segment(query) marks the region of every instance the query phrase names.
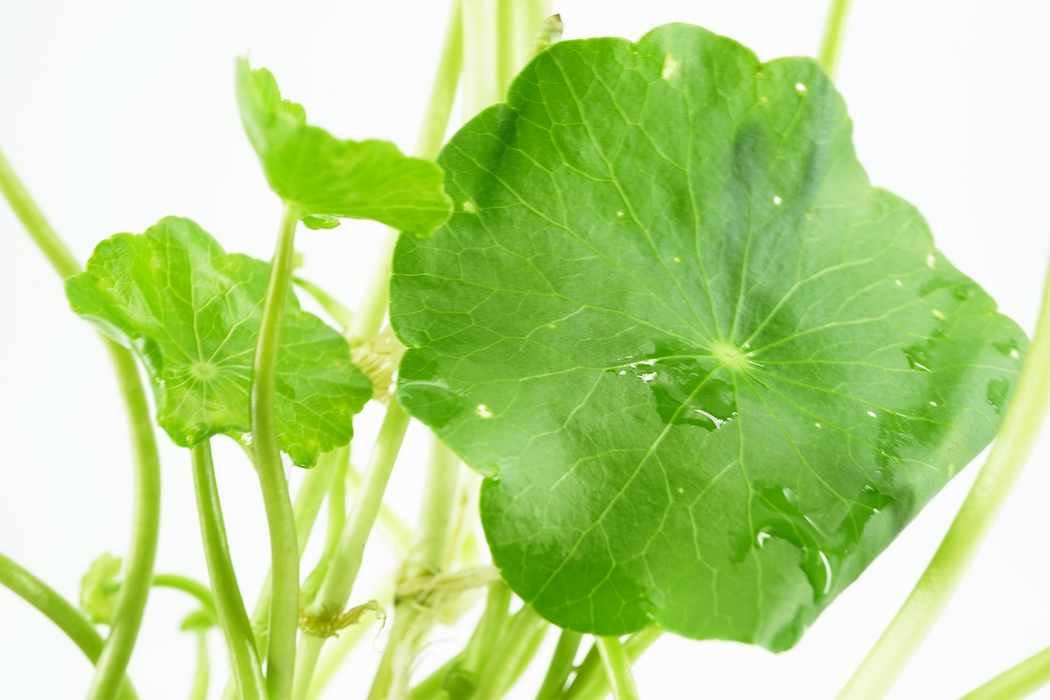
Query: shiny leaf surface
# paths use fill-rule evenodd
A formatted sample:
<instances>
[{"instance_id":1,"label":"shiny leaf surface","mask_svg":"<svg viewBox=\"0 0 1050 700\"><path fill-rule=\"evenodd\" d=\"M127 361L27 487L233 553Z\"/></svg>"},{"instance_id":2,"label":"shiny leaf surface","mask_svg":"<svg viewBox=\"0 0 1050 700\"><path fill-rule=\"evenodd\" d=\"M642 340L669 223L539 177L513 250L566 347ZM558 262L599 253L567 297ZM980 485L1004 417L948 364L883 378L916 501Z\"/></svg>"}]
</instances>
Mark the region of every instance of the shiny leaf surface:
<instances>
[{"instance_id":1,"label":"shiny leaf surface","mask_svg":"<svg viewBox=\"0 0 1050 700\"><path fill-rule=\"evenodd\" d=\"M395 253L392 320L408 350L400 367L399 398L408 409L485 476L481 512L495 561L516 593L557 625L602 635L620 635L652 624L689 637L740 640L782 651L882 551L939 489L994 437L1019 370L1027 339L982 290L937 252L923 217L905 201L870 184L855 155L844 102L815 60L788 57L763 64L741 44L690 25L666 25L635 43L613 38L562 42L539 54L515 81L506 104L487 109L455 135L440 157L457 212L430 240L402 238Z\"/></svg>"}]
</instances>

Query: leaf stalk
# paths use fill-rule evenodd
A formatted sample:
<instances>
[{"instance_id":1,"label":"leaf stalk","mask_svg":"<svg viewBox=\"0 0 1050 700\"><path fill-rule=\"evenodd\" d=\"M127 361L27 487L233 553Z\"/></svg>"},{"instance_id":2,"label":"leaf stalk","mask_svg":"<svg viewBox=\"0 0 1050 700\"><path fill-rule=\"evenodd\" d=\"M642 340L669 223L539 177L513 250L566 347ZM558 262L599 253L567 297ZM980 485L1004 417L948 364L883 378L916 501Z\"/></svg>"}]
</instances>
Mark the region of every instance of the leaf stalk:
<instances>
[{"instance_id":1,"label":"leaf stalk","mask_svg":"<svg viewBox=\"0 0 1050 700\"><path fill-rule=\"evenodd\" d=\"M839 61L844 40L848 17L851 8L852 0L832 0L826 21L818 59L832 81L836 79Z\"/></svg>"},{"instance_id":2,"label":"leaf stalk","mask_svg":"<svg viewBox=\"0 0 1050 700\"><path fill-rule=\"evenodd\" d=\"M253 366L251 390L251 421L252 449L262 491L269 528L272 565L272 583L266 681L269 694L274 698L291 697L295 660L299 605L299 558L294 516L278 442L275 407L277 366L283 321L293 269L294 237L300 214L293 206L287 205L280 228L261 319Z\"/></svg>"}]
</instances>

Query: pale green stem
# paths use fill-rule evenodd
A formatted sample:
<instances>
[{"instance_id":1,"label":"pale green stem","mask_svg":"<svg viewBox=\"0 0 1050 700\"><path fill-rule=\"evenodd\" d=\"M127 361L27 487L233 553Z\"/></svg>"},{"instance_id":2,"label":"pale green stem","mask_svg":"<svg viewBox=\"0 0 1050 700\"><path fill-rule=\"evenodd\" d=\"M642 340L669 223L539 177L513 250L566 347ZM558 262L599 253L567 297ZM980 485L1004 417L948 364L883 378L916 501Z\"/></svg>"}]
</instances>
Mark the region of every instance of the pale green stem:
<instances>
[{"instance_id":1,"label":"pale green stem","mask_svg":"<svg viewBox=\"0 0 1050 700\"><path fill-rule=\"evenodd\" d=\"M496 581L488 586L486 606L477 628L464 653L464 659L459 672L466 683L477 686L507 627L509 618L508 610L513 594L503 581Z\"/></svg>"},{"instance_id":2,"label":"pale green stem","mask_svg":"<svg viewBox=\"0 0 1050 700\"><path fill-rule=\"evenodd\" d=\"M501 101L499 59L499 15L498 0L463 0L463 49L465 70L463 76L463 107L465 119L470 119L486 108Z\"/></svg>"},{"instance_id":3,"label":"pale green stem","mask_svg":"<svg viewBox=\"0 0 1050 700\"><path fill-rule=\"evenodd\" d=\"M115 607L109 636L96 665L96 672L88 692L88 699L112 698L122 682L137 639L149 593L159 534L160 504L160 472L159 457L148 404L134 357L130 351L103 337L115 370L128 417L134 468L133 486L134 494L132 537L125 560L124 581ZM52 229L0 152L0 189L30 235L63 279L80 272L81 268L69 250Z\"/></svg>"},{"instance_id":4,"label":"pale green stem","mask_svg":"<svg viewBox=\"0 0 1050 700\"><path fill-rule=\"evenodd\" d=\"M307 616L314 619L323 619L327 616L340 614L345 609L360 568L365 546L376 519L388 481L406 432L410 418L397 401L393 399L388 407L359 490L342 531L338 546L330 561L328 572L320 591L306 611ZM304 632L300 644L300 651L306 655L306 661L297 667L298 683L305 688L309 688L316 662L325 640Z\"/></svg>"},{"instance_id":5,"label":"pale green stem","mask_svg":"<svg viewBox=\"0 0 1050 700\"><path fill-rule=\"evenodd\" d=\"M190 696L190 700L206 700L210 677L210 662L207 643L207 630L197 630L197 637L198 646L197 655L197 664Z\"/></svg>"},{"instance_id":6,"label":"pale green stem","mask_svg":"<svg viewBox=\"0 0 1050 700\"><path fill-rule=\"evenodd\" d=\"M519 670L520 663L530 650L535 651L533 644L535 635L549 624L527 604L510 619L495 651L486 663L473 697L488 700L499 700L510 688Z\"/></svg>"},{"instance_id":7,"label":"pale green stem","mask_svg":"<svg viewBox=\"0 0 1050 700\"><path fill-rule=\"evenodd\" d=\"M278 442L275 407L277 366L283 322L293 267L294 237L300 214L293 206L287 205L281 223L261 318L253 365L251 388L251 432L255 466L258 474L268 522L271 548L272 582L266 680L269 694L276 700L291 697L299 613L299 558L294 516Z\"/></svg>"},{"instance_id":8,"label":"pale green stem","mask_svg":"<svg viewBox=\"0 0 1050 700\"><path fill-rule=\"evenodd\" d=\"M293 277L294 284L310 294L340 326L344 332L348 330L352 324L354 316L353 312L332 296L316 285L304 279L297 277Z\"/></svg>"},{"instance_id":9,"label":"pale green stem","mask_svg":"<svg viewBox=\"0 0 1050 700\"><path fill-rule=\"evenodd\" d=\"M345 520L345 499L346 473L349 467L350 455L349 445L336 450L338 457L335 470L332 474L328 497L328 516L326 542L320 559L301 587L300 596L301 607L309 604L319 589L327 572L330 559L334 552Z\"/></svg>"},{"instance_id":10,"label":"pale green stem","mask_svg":"<svg viewBox=\"0 0 1050 700\"><path fill-rule=\"evenodd\" d=\"M574 667L574 662L582 637L581 633L564 628L561 633L546 675L539 691L536 696L536 700L557 700L564 689L567 680Z\"/></svg>"},{"instance_id":11,"label":"pale green stem","mask_svg":"<svg viewBox=\"0 0 1050 700\"><path fill-rule=\"evenodd\" d=\"M463 63L463 26L460 0L453 0L450 16L440 60L414 153L415 157L430 160L436 159L444 140L457 90ZM347 334L351 345L356 347L368 341L379 332L388 307L392 255L399 233L392 229L387 231L378 253L377 260L360 305Z\"/></svg>"},{"instance_id":12,"label":"pale green stem","mask_svg":"<svg viewBox=\"0 0 1050 700\"><path fill-rule=\"evenodd\" d=\"M232 671L242 699L249 700L268 697L252 630L243 602L230 556L212 460L210 441L206 440L191 448L192 469L204 551L219 624L227 643Z\"/></svg>"},{"instance_id":13,"label":"pale green stem","mask_svg":"<svg viewBox=\"0 0 1050 700\"><path fill-rule=\"evenodd\" d=\"M600 636L595 638L595 644L598 650L610 684L614 700L638 700L638 693L631 670L631 661L627 655L624 647L616 637L606 637Z\"/></svg>"},{"instance_id":14,"label":"pale green stem","mask_svg":"<svg viewBox=\"0 0 1050 700\"><path fill-rule=\"evenodd\" d=\"M212 618L214 622L218 623L217 613L214 598L210 588L199 582L184 576L169 574L154 574L152 586L180 590L196 598Z\"/></svg>"},{"instance_id":15,"label":"pale green stem","mask_svg":"<svg viewBox=\"0 0 1050 700\"><path fill-rule=\"evenodd\" d=\"M596 643L579 668L575 679L563 696L567 700L601 700L607 696L611 689L608 676L601 660L599 651ZM645 629L631 635L623 645L628 658L632 664L662 635L662 631L654 626Z\"/></svg>"},{"instance_id":16,"label":"pale green stem","mask_svg":"<svg viewBox=\"0 0 1050 700\"><path fill-rule=\"evenodd\" d=\"M1033 341L1028 349L1015 392L990 455L932 560L900 610L838 696L838 700L879 700L885 696L932 629L953 595L1016 481L1037 439L1050 399L1050 270L1048 270L1040 313Z\"/></svg>"},{"instance_id":17,"label":"pale green stem","mask_svg":"<svg viewBox=\"0 0 1050 700\"><path fill-rule=\"evenodd\" d=\"M432 445L416 542L405 566L405 577L409 580L422 576L435 575L441 573L452 525L453 511L458 495L460 460L436 435L432 435ZM401 598L395 607L394 616L395 623L370 690L369 698L376 700L388 697L401 697L405 695L411 669L434 622L434 616L421 609L427 602ZM408 644L402 647L407 638Z\"/></svg>"},{"instance_id":18,"label":"pale green stem","mask_svg":"<svg viewBox=\"0 0 1050 700\"><path fill-rule=\"evenodd\" d=\"M4 555L0 553L0 583L22 598L42 613L70 638L92 663L96 663L102 652L105 642L95 628L82 612L35 576ZM125 675L116 696L124 700L135 700L137 696L129 681Z\"/></svg>"},{"instance_id":19,"label":"pale green stem","mask_svg":"<svg viewBox=\"0 0 1050 700\"><path fill-rule=\"evenodd\" d=\"M551 3L547 0L498 0L498 23L499 41L498 54L499 92L501 99L505 99L510 85L520 70L525 66L535 53L537 33L544 19L552 14Z\"/></svg>"},{"instance_id":20,"label":"pale green stem","mask_svg":"<svg viewBox=\"0 0 1050 700\"><path fill-rule=\"evenodd\" d=\"M413 700L433 700L443 696L445 692L444 687L449 676L455 669L461 665L465 656L465 652L461 652L413 688L407 696Z\"/></svg>"},{"instance_id":21,"label":"pale green stem","mask_svg":"<svg viewBox=\"0 0 1050 700\"><path fill-rule=\"evenodd\" d=\"M412 545L413 534L411 529L388 507L383 503L377 517L377 521L380 531L399 557L403 558L407 557ZM347 470L347 483L350 495L355 494L361 483L361 476L351 464Z\"/></svg>"},{"instance_id":22,"label":"pale green stem","mask_svg":"<svg viewBox=\"0 0 1050 700\"><path fill-rule=\"evenodd\" d=\"M852 0L832 0L826 21L818 59L828 75L834 81L836 77L841 50L845 35L847 22Z\"/></svg>"},{"instance_id":23,"label":"pale green stem","mask_svg":"<svg viewBox=\"0 0 1050 700\"><path fill-rule=\"evenodd\" d=\"M960 700L1020 700L1050 682L1050 648L1047 648L1001 674L965 696Z\"/></svg>"},{"instance_id":24,"label":"pale green stem","mask_svg":"<svg viewBox=\"0 0 1050 700\"><path fill-rule=\"evenodd\" d=\"M525 647L524 651L519 658L516 667L509 679L508 690L512 689L531 663L542 644L550 627L548 622L537 627L533 633L531 639Z\"/></svg>"}]
</instances>

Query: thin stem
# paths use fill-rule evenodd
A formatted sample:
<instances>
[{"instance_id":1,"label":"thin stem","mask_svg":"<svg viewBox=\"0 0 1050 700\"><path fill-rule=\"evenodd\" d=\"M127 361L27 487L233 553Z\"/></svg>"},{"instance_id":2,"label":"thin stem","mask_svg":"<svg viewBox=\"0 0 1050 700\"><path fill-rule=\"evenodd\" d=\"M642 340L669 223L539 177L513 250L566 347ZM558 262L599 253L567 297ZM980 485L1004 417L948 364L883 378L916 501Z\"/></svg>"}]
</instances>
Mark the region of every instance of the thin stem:
<instances>
[{"instance_id":1,"label":"thin stem","mask_svg":"<svg viewBox=\"0 0 1050 700\"><path fill-rule=\"evenodd\" d=\"M463 24L460 0L453 0L442 51L424 118L414 152L415 157L430 160L436 159L444 140L457 90L463 63ZM373 270L360 305L348 330L348 337L352 346L356 347L368 341L379 332L388 307L392 255L399 233L391 228L386 233L377 257L378 262Z\"/></svg>"},{"instance_id":2,"label":"thin stem","mask_svg":"<svg viewBox=\"0 0 1050 700\"><path fill-rule=\"evenodd\" d=\"M352 325L354 314L338 300L316 285L304 279L297 277L293 277L294 284L310 294L342 328L344 332Z\"/></svg>"},{"instance_id":3,"label":"thin stem","mask_svg":"<svg viewBox=\"0 0 1050 700\"><path fill-rule=\"evenodd\" d=\"M836 77L841 50L844 40L847 22L852 0L831 0L830 6L826 21L818 59L833 82Z\"/></svg>"},{"instance_id":4,"label":"thin stem","mask_svg":"<svg viewBox=\"0 0 1050 700\"><path fill-rule=\"evenodd\" d=\"M204 551L220 627L225 637L230 656L232 671L244 700L268 697L250 623L243 603L230 556L212 460L210 441L206 440L191 448L193 477Z\"/></svg>"},{"instance_id":5,"label":"thin stem","mask_svg":"<svg viewBox=\"0 0 1050 700\"><path fill-rule=\"evenodd\" d=\"M382 504L377 519L377 523L381 532L400 558L407 557L412 547L413 535L412 529L407 526L389 507ZM351 463L346 472L347 482L351 495L355 494L361 483L361 476Z\"/></svg>"},{"instance_id":6,"label":"thin stem","mask_svg":"<svg viewBox=\"0 0 1050 700\"><path fill-rule=\"evenodd\" d=\"M0 150L0 190L27 231L63 280L81 271L80 265L69 250L53 230L12 169Z\"/></svg>"},{"instance_id":7,"label":"thin stem","mask_svg":"<svg viewBox=\"0 0 1050 700\"><path fill-rule=\"evenodd\" d=\"M276 389L276 374L284 312L286 307L293 266L295 231L300 214L293 206L286 206L279 233L263 308L253 365L251 389L251 423L252 445L269 527L272 567L272 585L266 683L270 696L277 699L290 697L292 691L299 607L299 557L294 515L278 443L275 407Z\"/></svg>"},{"instance_id":8,"label":"thin stem","mask_svg":"<svg viewBox=\"0 0 1050 700\"><path fill-rule=\"evenodd\" d=\"M453 513L458 493L460 460L436 435L432 435L432 445L416 542L405 566L405 577L409 580L423 576L432 576L441 573L452 525ZM434 615L425 611L426 601L416 601L410 598L400 598L394 610L395 624L385 649L368 698L401 697L405 695L411 669L435 620Z\"/></svg>"},{"instance_id":9,"label":"thin stem","mask_svg":"<svg viewBox=\"0 0 1050 700\"><path fill-rule=\"evenodd\" d=\"M210 677L210 662L207 643L207 630L197 630L197 637L198 646L197 653L197 664L190 696L190 700L206 700Z\"/></svg>"},{"instance_id":10,"label":"thin stem","mask_svg":"<svg viewBox=\"0 0 1050 700\"><path fill-rule=\"evenodd\" d=\"M125 578L116 605L109 636L96 667L96 673L88 693L88 698L108 698L114 695L122 681L135 644L148 598L159 533L160 501L160 475L159 458L147 400L134 358L130 351L103 337L115 370L128 417L132 445L134 476L134 496L132 537L125 560ZM82 268L48 223L0 152L0 189L31 236L62 278L78 273Z\"/></svg>"},{"instance_id":11,"label":"thin stem","mask_svg":"<svg viewBox=\"0 0 1050 700\"><path fill-rule=\"evenodd\" d=\"M512 596L510 589L502 580L489 584L486 601L486 606L477 628L464 653L464 660L459 674L469 683L476 687L501 639L508 623L509 617L508 611Z\"/></svg>"},{"instance_id":12,"label":"thin stem","mask_svg":"<svg viewBox=\"0 0 1050 700\"><path fill-rule=\"evenodd\" d=\"M550 0L499 0L498 15L499 46L498 53L499 91L502 99L506 99L508 89L513 80L535 53L537 33L543 20L552 13Z\"/></svg>"},{"instance_id":13,"label":"thin stem","mask_svg":"<svg viewBox=\"0 0 1050 700\"><path fill-rule=\"evenodd\" d=\"M136 643L151 587L159 533L161 483L159 457L148 403L134 356L126 349L108 340L107 345L127 411L129 428L132 442L134 471L132 535L124 565L124 578L114 611L110 631L87 696L91 700L103 700L113 697L122 681Z\"/></svg>"},{"instance_id":14,"label":"thin stem","mask_svg":"<svg viewBox=\"0 0 1050 700\"><path fill-rule=\"evenodd\" d=\"M1048 269L1041 308L1034 338L1028 349L1015 392L990 455L932 560L902 607L838 696L838 700L878 700L884 697L928 635L953 595L1015 483L1036 440L1050 401L1050 269Z\"/></svg>"},{"instance_id":15,"label":"thin stem","mask_svg":"<svg viewBox=\"0 0 1050 700\"><path fill-rule=\"evenodd\" d=\"M360 568L365 546L376 519L389 478L410 420L408 415L395 399L389 405L359 490L343 529L338 546L330 561L327 575L318 594L306 610L306 616L322 620L325 616L338 615L345 609ZM317 658L325 640L304 632L300 645L300 652L308 655L309 663L301 663L297 669L301 687L309 688Z\"/></svg>"},{"instance_id":16,"label":"thin stem","mask_svg":"<svg viewBox=\"0 0 1050 700\"><path fill-rule=\"evenodd\" d=\"M180 590L195 597L212 617L214 621L218 622L217 613L214 598L209 588L203 584L187 577L171 574L154 574L152 586L169 588Z\"/></svg>"},{"instance_id":17,"label":"thin stem","mask_svg":"<svg viewBox=\"0 0 1050 700\"><path fill-rule=\"evenodd\" d=\"M598 650L611 686L613 696L615 700L638 700L638 693L631 670L631 661L627 655L624 647L616 637L606 637L600 636L595 638L595 644Z\"/></svg>"},{"instance_id":18,"label":"thin stem","mask_svg":"<svg viewBox=\"0 0 1050 700\"><path fill-rule=\"evenodd\" d=\"M602 700L610 691L610 684L596 643L579 668L575 679L563 696L567 700ZM629 660L633 663L662 635L662 631L654 626L631 635L623 645Z\"/></svg>"},{"instance_id":19,"label":"thin stem","mask_svg":"<svg viewBox=\"0 0 1050 700\"><path fill-rule=\"evenodd\" d=\"M51 588L15 562L0 553L0 583L22 598L42 613L70 638L93 664L99 659L105 643L102 637L83 613ZM137 696L129 681L125 675L116 696L124 700L135 700Z\"/></svg>"},{"instance_id":20,"label":"thin stem","mask_svg":"<svg viewBox=\"0 0 1050 700\"><path fill-rule=\"evenodd\" d=\"M349 445L336 450L337 457L335 469L331 475L328 497L328 516L325 548L317 564L307 577L300 590L300 607L308 605L319 590L327 572L330 560L336 548L345 520L345 497L346 473L349 467L350 455Z\"/></svg>"},{"instance_id":21,"label":"thin stem","mask_svg":"<svg viewBox=\"0 0 1050 700\"><path fill-rule=\"evenodd\" d=\"M574 661L582 638L582 634L573 630L563 629L561 633L544 680L536 696L536 700L556 700L561 694L565 687L566 682L574 666Z\"/></svg>"},{"instance_id":22,"label":"thin stem","mask_svg":"<svg viewBox=\"0 0 1050 700\"><path fill-rule=\"evenodd\" d=\"M1047 648L1001 674L985 684L964 696L961 700L1021 700L1050 681L1050 648Z\"/></svg>"},{"instance_id":23,"label":"thin stem","mask_svg":"<svg viewBox=\"0 0 1050 700\"><path fill-rule=\"evenodd\" d=\"M499 700L511 687L519 670L520 662L531 650L535 652L533 644L535 636L539 631L545 629L548 623L527 604L512 617L494 652L486 664L473 697L489 700Z\"/></svg>"},{"instance_id":24,"label":"thin stem","mask_svg":"<svg viewBox=\"0 0 1050 700\"><path fill-rule=\"evenodd\" d=\"M464 88L463 101L464 118L471 119L482 110L501 101L499 61L499 16L497 0L463 0L463 47L465 71L463 77Z\"/></svg>"}]
</instances>

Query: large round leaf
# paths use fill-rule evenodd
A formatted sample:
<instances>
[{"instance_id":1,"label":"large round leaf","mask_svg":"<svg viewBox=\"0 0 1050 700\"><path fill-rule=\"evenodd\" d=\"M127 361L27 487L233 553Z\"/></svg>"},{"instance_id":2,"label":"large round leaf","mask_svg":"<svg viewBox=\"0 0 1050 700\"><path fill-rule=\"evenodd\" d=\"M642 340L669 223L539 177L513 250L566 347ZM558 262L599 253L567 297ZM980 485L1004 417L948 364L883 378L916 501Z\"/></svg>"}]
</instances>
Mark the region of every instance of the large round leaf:
<instances>
[{"instance_id":1,"label":"large round leaf","mask_svg":"<svg viewBox=\"0 0 1050 700\"><path fill-rule=\"evenodd\" d=\"M887 191L872 188L855 157L845 105L818 64L803 57L760 63L746 47L696 27L669 24L635 44L613 38L560 43L539 55L516 80L506 104L486 110L457 134L440 157L458 213L429 240L402 237L395 256L392 319L408 350L400 369L399 399L471 465L486 475L481 511L494 558L512 588L544 616L564 627L607 635L636 631L652 622L688 637L735 639L783 650L889 543L937 491L994 437L1027 340L986 294L935 250L926 223L913 207Z\"/></svg>"}]
</instances>

